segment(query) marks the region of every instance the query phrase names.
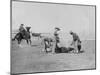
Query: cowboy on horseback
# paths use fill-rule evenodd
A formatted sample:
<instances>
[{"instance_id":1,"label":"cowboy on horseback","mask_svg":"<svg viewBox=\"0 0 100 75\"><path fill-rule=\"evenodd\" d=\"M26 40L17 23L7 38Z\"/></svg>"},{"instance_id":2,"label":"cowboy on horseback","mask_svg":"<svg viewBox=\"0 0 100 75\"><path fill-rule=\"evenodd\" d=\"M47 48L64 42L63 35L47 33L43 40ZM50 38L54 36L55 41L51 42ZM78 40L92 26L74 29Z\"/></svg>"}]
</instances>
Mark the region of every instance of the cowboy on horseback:
<instances>
[{"instance_id":1,"label":"cowboy on horseback","mask_svg":"<svg viewBox=\"0 0 100 75\"><path fill-rule=\"evenodd\" d=\"M20 37L24 38L25 34L25 31L24 24L21 24L18 30L20 31L15 35L15 36L13 40L14 40L20 36Z\"/></svg>"},{"instance_id":2,"label":"cowboy on horseback","mask_svg":"<svg viewBox=\"0 0 100 75\"><path fill-rule=\"evenodd\" d=\"M26 27L26 29L25 31L24 24L21 24L19 28L19 31L15 36L13 40L15 40L15 38L18 42L18 44L20 44L22 39L25 39L27 43L28 45L30 41L30 45L31 45L31 41L30 30L31 27Z\"/></svg>"}]
</instances>

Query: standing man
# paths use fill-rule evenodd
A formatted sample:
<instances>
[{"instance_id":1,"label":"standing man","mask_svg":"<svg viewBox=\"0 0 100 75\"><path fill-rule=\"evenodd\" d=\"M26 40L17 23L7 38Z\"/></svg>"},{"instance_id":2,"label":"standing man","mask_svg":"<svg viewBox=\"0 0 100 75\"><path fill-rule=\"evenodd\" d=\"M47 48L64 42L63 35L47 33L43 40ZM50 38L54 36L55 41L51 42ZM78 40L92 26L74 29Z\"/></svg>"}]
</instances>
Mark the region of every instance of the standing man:
<instances>
[{"instance_id":1,"label":"standing man","mask_svg":"<svg viewBox=\"0 0 100 75\"><path fill-rule=\"evenodd\" d=\"M55 26L54 38L55 36L55 41L54 48L54 52L58 53L58 49L60 41L59 34L60 28L56 27Z\"/></svg>"},{"instance_id":2,"label":"standing man","mask_svg":"<svg viewBox=\"0 0 100 75\"><path fill-rule=\"evenodd\" d=\"M70 34L72 35L73 39L72 43L70 44L73 45L76 51L78 50L78 54L80 52L81 48L81 42L79 36L75 33L71 31Z\"/></svg>"},{"instance_id":3,"label":"standing man","mask_svg":"<svg viewBox=\"0 0 100 75\"><path fill-rule=\"evenodd\" d=\"M55 30L54 35L57 43L59 43L60 42L59 37L59 33L58 33L60 30L60 28L56 27Z\"/></svg>"}]
</instances>

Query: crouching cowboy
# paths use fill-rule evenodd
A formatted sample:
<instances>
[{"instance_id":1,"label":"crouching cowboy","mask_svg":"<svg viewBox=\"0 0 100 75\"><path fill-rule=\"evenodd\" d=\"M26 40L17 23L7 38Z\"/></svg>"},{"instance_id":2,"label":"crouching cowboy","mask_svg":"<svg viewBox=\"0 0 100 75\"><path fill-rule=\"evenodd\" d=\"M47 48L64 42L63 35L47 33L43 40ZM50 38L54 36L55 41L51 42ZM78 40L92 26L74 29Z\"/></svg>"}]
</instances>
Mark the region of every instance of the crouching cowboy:
<instances>
[{"instance_id":1,"label":"crouching cowboy","mask_svg":"<svg viewBox=\"0 0 100 75\"><path fill-rule=\"evenodd\" d=\"M43 40L45 48L46 53L51 52L52 52L52 47L53 39L51 38L44 38Z\"/></svg>"},{"instance_id":2,"label":"crouching cowboy","mask_svg":"<svg viewBox=\"0 0 100 75\"><path fill-rule=\"evenodd\" d=\"M70 34L72 35L73 39L71 45L72 46L74 47L75 51L79 52L78 53L82 51L80 51L81 49L81 42L79 36L75 33L71 31Z\"/></svg>"}]
</instances>

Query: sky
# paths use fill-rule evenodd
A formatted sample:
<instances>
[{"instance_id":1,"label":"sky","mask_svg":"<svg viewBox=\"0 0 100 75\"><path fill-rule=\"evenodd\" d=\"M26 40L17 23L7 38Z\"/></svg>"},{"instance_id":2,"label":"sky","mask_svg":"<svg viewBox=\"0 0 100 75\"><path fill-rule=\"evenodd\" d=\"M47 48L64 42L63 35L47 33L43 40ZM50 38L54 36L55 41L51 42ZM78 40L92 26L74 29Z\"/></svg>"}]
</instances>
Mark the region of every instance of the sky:
<instances>
[{"instance_id":1,"label":"sky","mask_svg":"<svg viewBox=\"0 0 100 75\"><path fill-rule=\"evenodd\" d=\"M18 29L20 25L20 24L24 24L26 26L31 26L31 31L33 32L48 33L52 33L54 32L54 28L57 27L61 28L61 33L65 33L68 34L70 30L71 31L75 32L83 39L95 39L95 7L91 6L83 6L69 5L53 4L41 3L21 2L13 1L12 4L12 30L15 31L13 30L18 30Z\"/></svg>"}]
</instances>

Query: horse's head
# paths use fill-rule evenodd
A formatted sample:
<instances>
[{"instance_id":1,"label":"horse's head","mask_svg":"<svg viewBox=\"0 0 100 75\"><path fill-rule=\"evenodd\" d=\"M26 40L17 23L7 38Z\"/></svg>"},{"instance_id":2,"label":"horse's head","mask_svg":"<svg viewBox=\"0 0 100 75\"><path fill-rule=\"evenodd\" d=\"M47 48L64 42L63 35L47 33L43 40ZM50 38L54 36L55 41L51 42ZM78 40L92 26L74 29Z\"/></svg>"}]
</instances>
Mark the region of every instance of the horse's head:
<instances>
[{"instance_id":1,"label":"horse's head","mask_svg":"<svg viewBox=\"0 0 100 75\"><path fill-rule=\"evenodd\" d=\"M26 31L29 32L30 32L31 27L26 27Z\"/></svg>"}]
</instances>

